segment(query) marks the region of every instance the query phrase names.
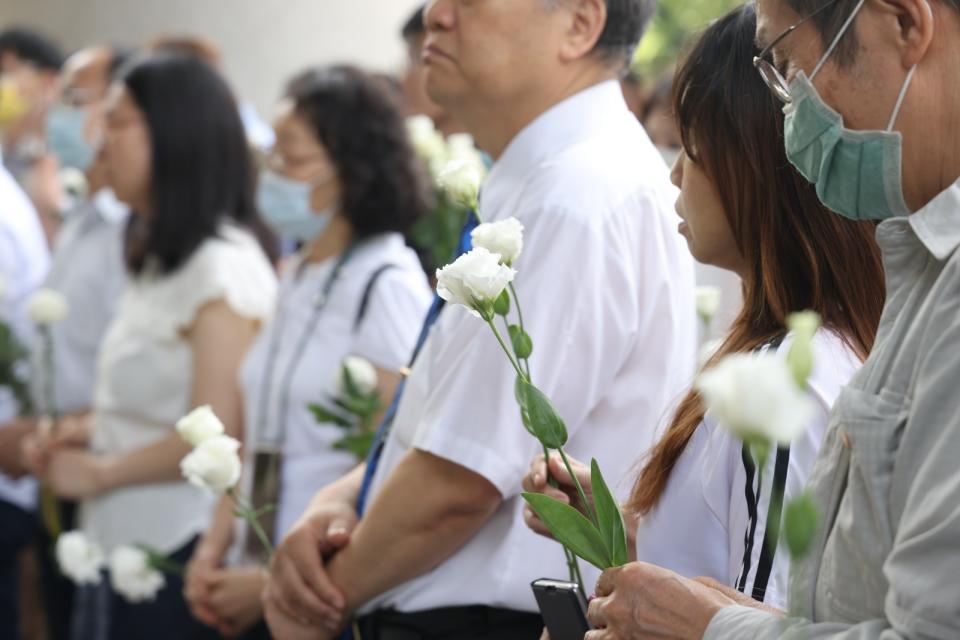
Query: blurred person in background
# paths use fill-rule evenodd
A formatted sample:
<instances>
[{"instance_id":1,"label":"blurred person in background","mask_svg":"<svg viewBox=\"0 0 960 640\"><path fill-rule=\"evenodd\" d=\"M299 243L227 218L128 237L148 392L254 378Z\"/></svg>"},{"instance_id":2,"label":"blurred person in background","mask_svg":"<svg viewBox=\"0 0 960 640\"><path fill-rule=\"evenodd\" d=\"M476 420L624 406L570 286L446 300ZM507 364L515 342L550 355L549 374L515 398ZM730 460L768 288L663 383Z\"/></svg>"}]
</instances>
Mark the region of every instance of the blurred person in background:
<instances>
[{"instance_id":1,"label":"blurred person in background","mask_svg":"<svg viewBox=\"0 0 960 640\"><path fill-rule=\"evenodd\" d=\"M407 48L407 59L401 81L407 115L426 115L433 120L435 127L446 137L452 134L466 131L465 127L443 107L434 102L426 92L424 80L423 48L426 37L426 29L424 21L424 13L426 5L422 5L411 15L400 32Z\"/></svg>"},{"instance_id":2,"label":"blurred person in background","mask_svg":"<svg viewBox=\"0 0 960 640\"><path fill-rule=\"evenodd\" d=\"M257 504L278 503L273 538L279 540L306 509L315 491L351 471L359 463L356 453L335 448L346 432L334 423L319 423L308 407L335 398L342 363L347 356L360 356L375 366L382 408L388 405L415 343L432 297L416 254L404 244L404 235L427 207L425 191L399 108L377 77L351 67L337 66L306 71L290 81L274 121L278 143L257 188L260 213L277 234L297 238L304 245L284 270L275 317L261 332L242 365L241 382L244 398L244 439L247 451L245 485L252 488ZM186 593L195 615L232 637L244 631L263 616L259 598L266 581L259 541L233 516L232 501L223 498L214 521L196 549L189 568ZM268 637L263 623L245 637Z\"/></svg>"},{"instance_id":3,"label":"blurred person in background","mask_svg":"<svg viewBox=\"0 0 960 640\"><path fill-rule=\"evenodd\" d=\"M663 156L669 166L673 166L679 155L682 148L682 143L680 134L673 111L673 80L672 75L659 81L644 104L640 119L649 136Z\"/></svg>"},{"instance_id":4,"label":"blurred person in background","mask_svg":"<svg viewBox=\"0 0 960 640\"><path fill-rule=\"evenodd\" d=\"M44 229L50 243L55 235L62 197L56 160L45 152L44 142L46 113L57 92L58 73L64 58L59 46L39 31L23 28L11 28L0 33L0 149L3 163L29 196L41 218Z\"/></svg>"},{"instance_id":5,"label":"blurred person in background","mask_svg":"<svg viewBox=\"0 0 960 640\"><path fill-rule=\"evenodd\" d=\"M19 555L34 538L36 527L35 509L37 492L35 482L13 470L19 468L17 453L22 432L10 421L27 409L18 400L11 386L0 387L0 638L15 640L20 639L19 618ZM5 167L0 164L0 322L12 331L15 340L22 345L30 344L31 327L27 312L27 302L32 293L41 285L49 267L49 252L37 214L28 198ZM4 371L7 376L14 371Z\"/></svg>"},{"instance_id":6,"label":"blurred person in background","mask_svg":"<svg viewBox=\"0 0 960 640\"><path fill-rule=\"evenodd\" d=\"M127 206L117 200L106 182L106 162L103 154L98 152L103 137L103 105L112 76L130 55L126 50L106 46L96 46L80 50L66 61L61 74L59 96L48 112L46 120L47 147L56 157L62 167L83 172L89 197L79 201L73 209L67 212L54 244L52 266L43 286L62 293L70 308L70 321L51 326L56 365L50 373L41 366L41 349L31 349L34 407L42 406L43 375L52 375L56 415L65 416L57 427L63 434L77 429L85 430L92 399L99 347L126 283L126 271L123 259L123 235L129 211ZM68 637L73 588L72 583L60 575L49 554L54 542L43 532L41 553L48 634L55 639ZM24 474L39 440L33 433L38 420L34 417L25 417L12 426L25 436L22 442L25 456L4 471L11 474ZM74 520L74 503L61 500L60 520L65 528L72 528Z\"/></svg>"},{"instance_id":7,"label":"blurred person in background","mask_svg":"<svg viewBox=\"0 0 960 640\"><path fill-rule=\"evenodd\" d=\"M211 518L216 498L182 478L179 463L191 449L174 430L176 421L197 406L210 405L223 421L229 434L239 436L242 406L237 380L240 363L260 326L272 312L276 283L273 271L251 228L256 224L250 157L234 97L218 72L196 57L164 53L149 56L128 67L110 88L106 103L104 146L107 181L132 211L126 232L124 257L130 280L102 344L89 428L61 434L65 441L42 442L30 464L61 498L81 500L80 529L108 553L122 545L145 545L179 563L185 563ZM193 619L182 595L183 578L167 573L165 585L152 601L132 605L118 595L107 581L78 589L72 622L74 638L215 638L216 632Z\"/></svg>"},{"instance_id":8,"label":"blurred person in background","mask_svg":"<svg viewBox=\"0 0 960 640\"><path fill-rule=\"evenodd\" d=\"M146 45L147 50L164 51L195 56L209 64L221 73L225 75L222 53L215 43L207 39L196 36L170 35L161 35L152 40ZM238 103L240 114L250 146L261 153L266 153L273 147L275 140L273 129L263 119L252 104L241 99Z\"/></svg>"}]
</instances>

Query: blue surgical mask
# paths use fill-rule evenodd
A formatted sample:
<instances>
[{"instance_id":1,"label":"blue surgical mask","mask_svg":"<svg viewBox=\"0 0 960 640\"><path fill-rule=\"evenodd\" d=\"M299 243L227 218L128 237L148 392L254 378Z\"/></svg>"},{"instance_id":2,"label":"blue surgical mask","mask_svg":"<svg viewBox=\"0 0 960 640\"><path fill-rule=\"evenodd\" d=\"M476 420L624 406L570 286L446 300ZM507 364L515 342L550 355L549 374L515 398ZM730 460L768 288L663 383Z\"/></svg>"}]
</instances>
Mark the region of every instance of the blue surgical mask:
<instances>
[{"instance_id":1,"label":"blue surgical mask","mask_svg":"<svg viewBox=\"0 0 960 640\"><path fill-rule=\"evenodd\" d=\"M312 183L290 179L270 170L264 170L261 174L258 185L256 198L258 207L265 222L278 236L293 238L304 242L308 242L319 236L326 228L336 211L335 205L318 212L313 210L310 205L311 194L314 186Z\"/></svg>"},{"instance_id":2,"label":"blue surgical mask","mask_svg":"<svg viewBox=\"0 0 960 640\"><path fill-rule=\"evenodd\" d=\"M916 67L911 68L903 85L886 129L861 131L845 128L842 116L825 103L813 85L813 81L866 1L860 0L809 77L800 71L789 87L791 102L784 108L786 153L789 160L808 181L814 184L819 198L824 205L841 215L854 220L869 219L879 220L910 214L902 190L902 135L893 129Z\"/></svg>"},{"instance_id":3,"label":"blue surgical mask","mask_svg":"<svg viewBox=\"0 0 960 640\"><path fill-rule=\"evenodd\" d=\"M84 171L92 164L96 154L94 147L85 139L84 132L88 111L84 108L57 104L50 108L46 120L46 139L48 148L58 159L61 166L73 168Z\"/></svg>"}]
</instances>

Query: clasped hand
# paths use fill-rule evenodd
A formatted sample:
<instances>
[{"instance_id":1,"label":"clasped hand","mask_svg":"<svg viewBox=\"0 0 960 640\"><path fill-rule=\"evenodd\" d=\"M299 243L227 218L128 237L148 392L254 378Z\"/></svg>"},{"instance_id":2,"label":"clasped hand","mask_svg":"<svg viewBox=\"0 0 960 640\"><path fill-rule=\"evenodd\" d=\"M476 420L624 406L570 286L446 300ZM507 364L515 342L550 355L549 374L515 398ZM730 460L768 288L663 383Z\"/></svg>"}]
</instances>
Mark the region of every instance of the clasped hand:
<instances>
[{"instance_id":1,"label":"clasped hand","mask_svg":"<svg viewBox=\"0 0 960 640\"><path fill-rule=\"evenodd\" d=\"M330 503L310 508L289 532L277 548L270 567L270 576L262 596L265 617L273 636L281 640L297 640L301 638L335 637L343 628L349 614L345 595L332 581L325 568L325 562L349 542L350 536L359 520L353 506L345 503Z\"/></svg>"}]
</instances>

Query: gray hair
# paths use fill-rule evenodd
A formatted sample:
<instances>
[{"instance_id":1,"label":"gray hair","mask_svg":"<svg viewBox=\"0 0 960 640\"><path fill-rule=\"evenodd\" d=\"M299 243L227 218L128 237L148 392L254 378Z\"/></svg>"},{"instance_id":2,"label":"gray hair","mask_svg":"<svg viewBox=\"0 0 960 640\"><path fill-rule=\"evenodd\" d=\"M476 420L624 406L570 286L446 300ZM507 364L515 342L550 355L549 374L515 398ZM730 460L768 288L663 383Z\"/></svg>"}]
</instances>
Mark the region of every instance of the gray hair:
<instances>
[{"instance_id":1,"label":"gray hair","mask_svg":"<svg viewBox=\"0 0 960 640\"><path fill-rule=\"evenodd\" d=\"M607 19L594 51L605 61L612 64L616 63L627 66L656 9L657 0L604 0L607 8ZM572 0L540 0L548 10L556 9Z\"/></svg>"}]
</instances>

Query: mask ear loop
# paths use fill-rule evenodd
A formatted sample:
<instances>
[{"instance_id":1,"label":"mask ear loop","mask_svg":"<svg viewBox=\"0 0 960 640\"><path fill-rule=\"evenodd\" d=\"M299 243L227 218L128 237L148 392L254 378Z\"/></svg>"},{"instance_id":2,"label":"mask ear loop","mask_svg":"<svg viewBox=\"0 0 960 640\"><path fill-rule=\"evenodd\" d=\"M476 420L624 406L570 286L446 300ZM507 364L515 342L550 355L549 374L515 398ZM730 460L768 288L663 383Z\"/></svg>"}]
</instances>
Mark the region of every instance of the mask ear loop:
<instances>
[{"instance_id":1,"label":"mask ear loop","mask_svg":"<svg viewBox=\"0 0 960 640\"><path fill-rule=\"evenodd\" d=\"M886 129L887 132L892 131L900 111L908 89L910 85L917 67L916 63L909 71L903 86L897 100L893 111Z\"/></svg>"},{"instance_id":2,"label":"mask ear loop","mask_svg":"<svg viewBox=\"0 0 960 640\"><path fill-rule=\"evenodd\" d=\"M811 83L835 49L862 7L866 0L860 0L851 13L843 24L838 33L826 51L824 55L817 64L810 77Z\"/></svg>"}]
</instances>

